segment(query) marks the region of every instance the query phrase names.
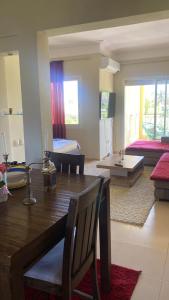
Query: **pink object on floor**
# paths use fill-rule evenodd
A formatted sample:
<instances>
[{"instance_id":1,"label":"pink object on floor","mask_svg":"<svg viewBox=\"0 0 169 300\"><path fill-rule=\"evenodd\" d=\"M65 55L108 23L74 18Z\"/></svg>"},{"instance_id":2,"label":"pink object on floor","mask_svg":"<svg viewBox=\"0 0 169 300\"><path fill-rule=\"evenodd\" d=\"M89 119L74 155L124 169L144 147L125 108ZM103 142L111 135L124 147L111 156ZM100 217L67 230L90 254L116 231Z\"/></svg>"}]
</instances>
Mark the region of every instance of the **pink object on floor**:
<instances>
[{"instance_id":1,"label":"pink object on floor","mask_svg":"<svg viewBox=\"0 0 169 300\"><path fill-rule=\"evenodd\" d=\"M153 151L151 150L158 152L169 152L169 143L161 143L161 141L155 140L150 141L144 140L140 140L136 141L129 145L126 149L129 150L140 150Z\"/></svg>"}]
</instances>

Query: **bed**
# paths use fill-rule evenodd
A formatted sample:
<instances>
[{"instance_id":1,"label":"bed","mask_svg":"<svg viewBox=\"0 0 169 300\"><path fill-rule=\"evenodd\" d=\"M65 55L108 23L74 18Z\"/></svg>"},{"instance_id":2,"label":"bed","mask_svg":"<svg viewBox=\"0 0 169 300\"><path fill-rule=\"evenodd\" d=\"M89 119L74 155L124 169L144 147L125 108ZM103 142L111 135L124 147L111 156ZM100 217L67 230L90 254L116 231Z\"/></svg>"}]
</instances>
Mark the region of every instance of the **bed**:
<instances>
[{"instance_id":1,"label":"bed","mask_svg":"<svg viewBox=\"0 0 169 300\"><path fill-rule=\"evenodd\" d=\"M75 140L65 139L61 139L57 138L59 139L53 139L53 152L66 153L76 154L80 154L80 147L79 143Z\"/></svg>"},{"instance_id":2,"label":"bed","mask_svg":"<svg viewBox=\"0 0 169 300\"><path fill-rule=\"evenodd\" d=\"M162 154L166 152L169 152L169 143L158 141L160 140L154 140L150 141L144 140L138 140L128 146L125 150L125 154L129 155L133 155L144 156L144 164L147 165L156 165Z\"/></svg>"}]
</instances>

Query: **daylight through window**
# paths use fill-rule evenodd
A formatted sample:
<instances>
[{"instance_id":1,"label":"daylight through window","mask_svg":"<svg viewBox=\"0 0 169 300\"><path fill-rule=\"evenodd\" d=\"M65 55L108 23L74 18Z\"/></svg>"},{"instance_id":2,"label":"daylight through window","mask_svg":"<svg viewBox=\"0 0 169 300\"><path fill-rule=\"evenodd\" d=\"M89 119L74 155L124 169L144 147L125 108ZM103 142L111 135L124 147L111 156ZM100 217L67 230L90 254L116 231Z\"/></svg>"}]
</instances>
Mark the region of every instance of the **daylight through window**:
<instances>
[{"instance_id":1,"label":"daylight through window","mask_svg":"<svg viewBox=\"0 0 169 300\"><path fill-rule=\"evenodd\" d=\"M72 80L70 81L64 81L64 99L65 117L65 124L79 124L78 107L78 81L76 80Z\"/></svg>"},{"instance_id":2,"label":"daylight through window","mask_svg":"<svg viewBox=\"0 0 169 300\"><path fill-rule=\"evenodd\" d=\"M125 87L125 144L127 145L137 139L148 139L152 140L155 139L159 139L163 136L169 136L169 79L166 80L157 80L153 82L142 85L133 85Z\"/></svg>"}]
</instances>

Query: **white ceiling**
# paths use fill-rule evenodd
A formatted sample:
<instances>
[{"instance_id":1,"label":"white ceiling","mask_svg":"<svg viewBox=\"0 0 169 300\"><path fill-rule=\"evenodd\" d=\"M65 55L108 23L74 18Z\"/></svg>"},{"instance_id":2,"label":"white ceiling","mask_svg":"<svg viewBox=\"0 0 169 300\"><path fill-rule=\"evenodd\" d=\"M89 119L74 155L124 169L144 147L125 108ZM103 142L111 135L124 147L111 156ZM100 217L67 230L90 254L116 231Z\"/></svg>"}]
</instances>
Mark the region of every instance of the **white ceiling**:
<instances>
[{"instance_id":1,"label":"white ceiling","mask_svg":"<svg viewBox=\"0 0 169 300\"><path fill-rule=\"evenodd\" d=\"M65 48L64 49L68 48L99 45L101 48L113 53L117 53L121 51L128 51L132 49L144 48L143 49L154 47L162 47L169 46L169 19L165 19L167 20L162 20L131 25L127 25L123 26L96 30L83 32L73 33L65 35L55 36L49 37L49 47Z\"/></svg>"}]
</instances>

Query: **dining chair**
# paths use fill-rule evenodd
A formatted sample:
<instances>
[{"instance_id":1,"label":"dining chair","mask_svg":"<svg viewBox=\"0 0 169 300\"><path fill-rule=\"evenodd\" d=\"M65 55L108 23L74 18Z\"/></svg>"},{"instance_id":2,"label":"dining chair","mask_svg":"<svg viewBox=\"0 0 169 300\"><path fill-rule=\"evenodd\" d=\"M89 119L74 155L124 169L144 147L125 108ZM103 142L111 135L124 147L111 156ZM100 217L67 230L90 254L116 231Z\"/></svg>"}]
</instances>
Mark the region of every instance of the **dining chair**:
<instances>
[{"instance_id":1,"label":"dining chair","mask_svg":"<svg viewBox=\"0 0 169 300\"><path fill-rule=\"evenodd\" d=\"M90 299L100 300L97 278L96 261L96 249L97 229L98 219L103 183L104 178L98 177L87 189L71 198L70 201L64 239L62 240L27 271L24 275L25 285L42 291L60 296L65 300L70 300L72 293L78 294L80 297ZM91 268L93 287L93 297L76 289L86 273Z\"/></svg>"},{"instance_id":2,"label":"dining chair","mask_svg":"<svg viewBox=\"0 0 169 300\"><path fill-rule=\"evenodd\" d=\"M55 152L47 151L47 157L53 162L54 162L57 172L65 173L78 174L83 174L84 172L84 165L85 155L79 154L58 153Z\"/></svg>"}]
</instances>

